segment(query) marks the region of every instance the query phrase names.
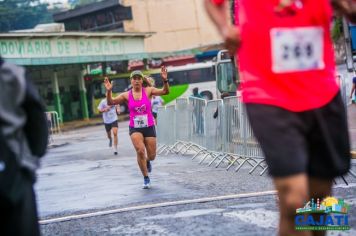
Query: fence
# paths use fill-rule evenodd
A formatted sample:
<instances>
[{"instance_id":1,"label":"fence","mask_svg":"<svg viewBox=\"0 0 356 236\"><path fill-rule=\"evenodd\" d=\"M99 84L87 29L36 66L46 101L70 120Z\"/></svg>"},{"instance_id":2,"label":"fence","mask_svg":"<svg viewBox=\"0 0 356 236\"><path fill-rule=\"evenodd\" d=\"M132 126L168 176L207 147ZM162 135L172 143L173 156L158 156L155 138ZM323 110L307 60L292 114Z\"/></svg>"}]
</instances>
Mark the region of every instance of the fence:
<instances>
[{"instance_id":1,"label":"fence","mask_svg":"<svg viewBox=\"0 0 356 236\"><path fill-rule=\"evenodd\" d=\"M234 168L237 173L244 165L250 167L249 174L259 169L259 174L263 176L267 169L263 153L258 142L256 140L249 124L244 106L238 97L228 97L223 100L218 100L208 101L198 98L191 97L189 98L178 98L175 105L160 107L158 111L157 137L159 146L158 151L158 155L164 152L169 153L192 154L192 159L200 158L199 163L206 163L210 166L215 164L215 168L224 165L227 170ZM345 106L350 104L350 100L348 94L351 89L351 85L342 78L340 81L340 90ZM355 173L349 172L355 177Z\"/></svg>"},{"instance_id":2,"label":"fence","mask_svg":"<svg viewBox=\"0 0 356 236\"><path fill-rule=\"evenodd\" d=\"M235 171L239 171L244 166L250 166L250 174L257 169L261 170L260 175L262 175L267 169L261 149L254 137L248 121L244 107L238 97L229 97L222 100L207 101L199 98L178 98L175 106L168 106L159 108L158 113L157 127L158 153L169 153L192 154L192 159L199 158L199 164L207 163L210 166L214 164L216 168L223 164L227 170L235 166Z\"/></svg>"},{"instance_id":3,"label":"fence","mask_svg":"<svg viewBox=\"0 0 356 236\"><path fill-rule=\"evenodd\" d=\"M53 111L49 112L45 112L47 118L47 122L49 134L49 144L52 144L54 141L54 134L59 134L61 133L60 126L60 120L57 112Z\"/></svg>"},{"instance_id":4,"label":"fence","mask_svg":"<svg viewBox=\"0 0 356 236\"><path fill-rule=\"evenodd\" d=\"M340 81L339 79L340 85L340 89L341 95L345 105L346 106L350 105L352 101L351 102L350 96L352 85L352 79L351 79L347 76L338 75L340 76Z\"/></svg>"}]
</instances>

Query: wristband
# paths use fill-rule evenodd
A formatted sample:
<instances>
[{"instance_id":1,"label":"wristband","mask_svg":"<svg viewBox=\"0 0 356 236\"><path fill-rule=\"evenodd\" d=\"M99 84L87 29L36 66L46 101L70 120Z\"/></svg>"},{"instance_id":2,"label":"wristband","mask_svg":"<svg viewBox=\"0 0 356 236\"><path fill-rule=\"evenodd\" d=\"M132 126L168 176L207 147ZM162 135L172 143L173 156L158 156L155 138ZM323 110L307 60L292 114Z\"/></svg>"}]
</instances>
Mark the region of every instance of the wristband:
<instances>
[{"instance_id":1,"label":"wristband","mask_svg":"<svg viewBox=\"0 0 356 236\"><path fill-rule=\"evenodd\" d=\"M168 80L164 80L163 83L168 83Z\"/></svg>"}]
</instances>

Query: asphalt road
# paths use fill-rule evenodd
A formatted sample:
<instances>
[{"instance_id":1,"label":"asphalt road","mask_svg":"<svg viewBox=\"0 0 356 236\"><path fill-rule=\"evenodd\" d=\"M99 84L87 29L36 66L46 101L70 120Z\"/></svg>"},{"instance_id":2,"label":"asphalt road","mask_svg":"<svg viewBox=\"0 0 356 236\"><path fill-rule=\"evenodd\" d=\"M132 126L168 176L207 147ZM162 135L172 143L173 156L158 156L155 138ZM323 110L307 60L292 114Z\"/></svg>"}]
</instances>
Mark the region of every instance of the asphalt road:
<instances>
[{"instance_id":1,"label":"asphalt road","mask_svg":"<svg viewBox=\"0 0 356 236\"><path fill-rule=\"evenodd\" d=\"M55 144L43 159L41 168L38 172L38 180L36 188L42 235L49 235L275 235L277 230L278 214L272 183L268 176L259 176L257 172L249 175L247 166L236 173L232 169L227 171L222 167L216 168L207 166L207 162L199 166L199 159L191 160L191 156L181 156L173 154L158 156L153 163L152 188L148 190L142 189L143 180L137 165L134 150L129 139L127 122L122 122L119 128L119 156L114 156L105 135L104 127L100 126L91 127L69 132L55 138ZM334 193L335 197L344 198L350 206L350 223L353 229L342 233L341 235L356 235L356 178L346 176L350 185L346 187L339 178ZM340 232L333 232L329 235L339 235Z\"/></svg>"}]
</instances>

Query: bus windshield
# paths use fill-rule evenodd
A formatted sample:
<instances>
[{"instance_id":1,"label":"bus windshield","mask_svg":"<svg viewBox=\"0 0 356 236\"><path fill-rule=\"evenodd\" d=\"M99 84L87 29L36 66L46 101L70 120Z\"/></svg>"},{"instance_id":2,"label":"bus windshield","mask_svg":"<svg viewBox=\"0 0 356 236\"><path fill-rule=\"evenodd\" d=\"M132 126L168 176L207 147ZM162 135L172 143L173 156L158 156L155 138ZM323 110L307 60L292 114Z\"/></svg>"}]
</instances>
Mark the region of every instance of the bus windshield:
<instances>
[{"instance_id":1,"label":"bus windshield","mask_svg":"<svg viewBox=\"0 0 356 236\"><path fill-rule=\"evenodd\" d=\"M232 61L226 50L223 50L218 53L217 57L216 66L216 80L217 88L219 93L228 93L232 95L235 95L239 84L239 79L237 71L233 60Z\"/></svg>"}]
</instances>

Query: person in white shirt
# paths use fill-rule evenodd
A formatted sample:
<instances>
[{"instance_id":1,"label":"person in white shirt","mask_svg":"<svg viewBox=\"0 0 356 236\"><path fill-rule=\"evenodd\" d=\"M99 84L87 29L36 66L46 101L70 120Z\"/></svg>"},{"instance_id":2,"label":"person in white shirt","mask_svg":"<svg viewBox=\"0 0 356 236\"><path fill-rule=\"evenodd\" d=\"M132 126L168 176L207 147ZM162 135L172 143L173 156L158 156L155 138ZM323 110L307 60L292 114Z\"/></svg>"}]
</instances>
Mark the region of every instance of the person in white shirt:
<instances>
[{"instance_id":1,"label":"person in white shirt","mask_svg":"<svg viewBox=\"0 0 356 236\"><path fill-rule=\"evenodd\" d=\"M152 113L155 119L156 125L157 123L157 118L158 108L159 106L163 106L164 104L164 100L159 96L152 96L151 105L152 103Z\"/></svg>"},{"instance_id":2,"label":"person in white shirt","mask_svg":"<svg viewBox=\"0 0 356 236\"><path fill-rule=\"evenodd\" d=\"M117 106L109 106L106 99L103 99L100 103L98 107L99 112L102 113L103 121L104 121L105 129L107 133L107 136L109 140L109 147L112 147L112 138L111 131L112 131L114 138L114 155L118 155L118 149L117 151L118 145L118 134L117 136L118 130L118 118L117 114L119 113Z\"/></svg>"}]
</instances>

